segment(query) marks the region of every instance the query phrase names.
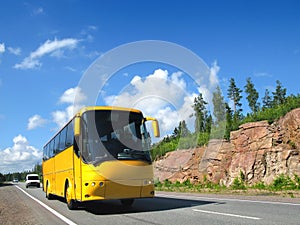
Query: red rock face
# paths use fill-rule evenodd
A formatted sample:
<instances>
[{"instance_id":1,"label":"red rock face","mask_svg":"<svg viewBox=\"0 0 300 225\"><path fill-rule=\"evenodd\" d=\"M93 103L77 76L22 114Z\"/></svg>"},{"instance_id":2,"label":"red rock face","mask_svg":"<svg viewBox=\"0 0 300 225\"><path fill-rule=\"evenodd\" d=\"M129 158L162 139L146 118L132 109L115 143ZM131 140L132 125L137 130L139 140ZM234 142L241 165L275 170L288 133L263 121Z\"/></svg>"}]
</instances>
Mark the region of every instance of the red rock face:
<instances>
[{"instance_id":1,"label":"red rock face","mask_svg":"<svg viewBox=\"0 0 300 225\"><path fill-rule=\"evenodd\" d=\"M239 130L232 132L230 142L219 140L211 140L206 148L202 148L187 150L180 150L168 153L164 158L155 163L155 176L160 180L168 179L172 181L182 181L189 179L195 182L200 181L205 176L211 181L217 183L222 183L229 186L237 176L238 178L242 172L247 183L252 184L263 181L267 184L271 183L275 178L281 174L285 174L293 177L294 173L300 176L300 156L299 152L300 146L300 108L290 112L278 121L270 125L265 121L249 123L241 125Z\"/></svg>"}]
</instances>

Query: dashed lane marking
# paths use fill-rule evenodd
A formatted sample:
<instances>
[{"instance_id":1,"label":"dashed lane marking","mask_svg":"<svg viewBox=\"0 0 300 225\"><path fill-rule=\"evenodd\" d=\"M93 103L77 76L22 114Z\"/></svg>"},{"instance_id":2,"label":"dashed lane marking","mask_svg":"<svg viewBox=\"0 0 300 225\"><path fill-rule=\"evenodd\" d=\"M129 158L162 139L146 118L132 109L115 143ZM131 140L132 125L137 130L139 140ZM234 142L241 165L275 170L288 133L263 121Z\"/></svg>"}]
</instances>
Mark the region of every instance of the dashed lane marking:
<instances>
[{"instance_id":1,"label":"dashed lane marking","mask_svg":"<svg viewBox=\"0 0 300 225\"><path fill-rule=\"evenodd\" d=\"M198 212L210 214L213 214L225 216L235 217L247 219L258 220L262 219L261 218L249 216L240 215L236 214L224 213L213 211L201 210L197 209L193 209L193 211Z\"/></svg>"}]
</instances>

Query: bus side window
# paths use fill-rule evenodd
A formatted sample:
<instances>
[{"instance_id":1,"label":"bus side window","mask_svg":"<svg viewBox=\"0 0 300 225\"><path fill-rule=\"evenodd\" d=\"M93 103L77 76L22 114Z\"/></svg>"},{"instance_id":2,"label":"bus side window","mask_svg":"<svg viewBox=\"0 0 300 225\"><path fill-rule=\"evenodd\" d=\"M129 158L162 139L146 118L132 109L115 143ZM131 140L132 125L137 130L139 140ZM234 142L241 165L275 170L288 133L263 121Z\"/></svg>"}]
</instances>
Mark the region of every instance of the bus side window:
<instances>
[{"instance_id":1,"label":"bus side window","mask_svg":"<svg viewBox=\"0 0 300 225\"><path fill-rule=\"evenodd\" d=\"M49 158L53 157L54 155L54 139L52 139L49 144L48 153Z\"/></svg>"},{"instance_id":2,"label":"bus side window","mask_svg":"<svg viewBox=\"0 0 300 225\"><path fill-rule=\"evenodd\" d=\"M66 141L66 148L72 145L73 145L74 139L74 134L73 125L73 121L70 123L69 123L67 127L65 128L67 128Z\"/></svg>"},{"instance_id":3,"label":"bus side window","mask_svg":"<svg viewBox=\"0 0 300 225\"><path fill-rule=\"evenodd\" d=\"M54 141L55 139L54 144L54 154L60 153L59 152L59 143L60 133L59 133L55 136Z\"/></svg>"},{"instance_id":4,"label":"bus side window","mask_svg":"<svg viewBox=\"0 0 300 225\"><path fill-rule=\"evenodd\" d=\"M48 149L49 145L47 144L48 145L44 146L43 153L43 160L47 160L49 158L48 155Z\"/></svg>"},{"instance_id":5,"label":"bus side window","mask_svg":"<svg viewBox=\"0 0 300 225\"><path fill-rule=\"evenodd\" d=\"M59 151L63 151L66 147L66 141L67 127L65 127L60 133L59 149Z\"/></svg>"}]
</instances>

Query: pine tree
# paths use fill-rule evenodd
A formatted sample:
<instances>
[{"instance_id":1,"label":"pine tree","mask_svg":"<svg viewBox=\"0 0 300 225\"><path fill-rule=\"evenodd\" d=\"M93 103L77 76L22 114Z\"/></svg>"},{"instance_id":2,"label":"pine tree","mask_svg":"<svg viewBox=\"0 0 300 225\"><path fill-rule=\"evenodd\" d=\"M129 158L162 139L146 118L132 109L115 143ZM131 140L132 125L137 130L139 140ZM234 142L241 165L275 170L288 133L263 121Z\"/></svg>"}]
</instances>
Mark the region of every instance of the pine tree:
<instances>
[{"instance_id":1,"label":"pine tree","mask_svg":"<svg viewBox=\"0 0 300 225\"><path fill-rule=\"evenodd\" d=\"M1 172L0 175L0 183L4 182L5 181L6 181L5 177Z\"/></svg>"},{"instance_id":2,"label":"pine tree","mask_svg":"<svg viewBox=\"0 0 300 225\"><path fill-rule=\"evenodd\" d=\"M195 112L195 114L194 114L196 118L195 123L195 131L196 133L201 132L205 132L206 129L205 128L206 121L208 117L208 113L206 109L207 102L205 101L204 101L202 93L200 93L198 97L195 97L194 102L193 108Z\"/></svg>"},{"instance_id":3,"label":"pine tree","mask_svg":"<svg viewBox=\"0 0 300 225\"><path fill-rule=\"evenodd\" d=\"M265 94L262 100L263 105L262 108L264 109L273 107L272 106L272 99L270 95L270 93L268 89L266 89L265 92Z\"/></svg>"},{"instance_id":4,"label":"pine tree","mask_svg":"<svg viewBox=\"0 0 300 225\"><path fill-rule=\"evenodd\" d=\"M237 129L241 120L243 119L242 111L241 107L242 105L240 101L242 97L241 95L242 91L242 90L237 87L233 78L231 78L230 81L230 85L228 91L228 97L232 100L233 104L233 109L234 107L232 121L231 130Z\"/></svg>"},{"instance_id":5,"label":"pine tree","mask_svg":"<svg viewBox=\"0 0 300 225\"><path fill-rule=\"evenodd\" d=\"M180 132L178 128L179 127L175 127L174 131L173 132L172 136L176 138L176 137L180 136Z\"/></svg>"},{"instance_id":6,"label":"pine tree","mask_svg":"<svg viewBox=\"0 0 300 225\"><path fill-rule=\"evenodd\" d=\"M213 119L211 115L210 114L206 116L205 121L205 131L206 133L210 133L212 128Z\"/></svg>"},{"instance_id":7,"label":"pine tree","mask_svg":"<svg viewBox=\"0 0 300 225\"><path fill-rule=\"evenodd\" d=\"M240 102L242 95L241 97L242 90L240 89L236 86L234 78L231 78L230 80L230 84L228 90L228 98L232 100L233 102L233 108L234 106L233 113L236 114L241 114L239 113L243 110L239 108L243 105Z\"/></svg>"},{"instance_id":8,"label":"pine tree","mask_svg":"<svg viewBox=\"0 0 300 225\"><path fill-rule=\"evenodd\" d=\"M217 125L221 123L223 121L225 121L226 114L225 105L224 97L223 96L221 90L219 86L218 85L216 89L213 93L213 97L212 101L213 101L214 110L213 114L215 118L215 124Z\"/></svg>"},{"instance_id":9,"label":"pine tree","mask_svg":"<svg viewBox=\"0 0 300 225\"><path fill-rule=\"evenodd\" d=\"M175 127L174 131L173 132L173 137L186 137L190 132L187 127L185 120L181 121L180 120L178 127Z\"/></svg>"},{"instance_id":10,"label":"pine tree","mask_svg":"<svg viewBox=\"0 0 300 225\"><path fill-rule=\"evenodd\" d=\"M181 131L180 135L183 137L186 137L190 132L187 127L185 120L183 120L180 125L181 125Z\"/></svg>"},{"instance_id":11,"label":"pine tree","mask_svg":"<svg viewBox=\"0 0 300 225\"><path fill-rule=\"evenodd\" d=\"M226 103L225 102L226 114L226 127L224 137L227 140L231 139L230 138L230 133L232 129L233 118L232 111L228 104Z\"/></svg>"},{"instance_id":12,"label":"pine tree","mask_svg":"<svg viewBox=\"0 0 300 225\"><path fill-rule=\"evenodd\" d=\"M254 84L252 82L250 77L248 77L246 82L248 83L245 85L245 92L247 93L247 97L246 97L248 101L248 104L253 113L254 113L258 112L259 108L259 103L257 101L259 97L259 94L254 87Z\"/></svg>"},{"instance_id":13,"label":"pine tree","mask_svg":"<svg viewBox=\"0 0 300 225\"><path fill-rule=\"evenodd\" d=\"M274 106L282 104L286 102L286 88L283 88L281 82L278 80L276 80L276 84L277 84L275 92L272 92L273 96L273 100L272 104L273 108Z\"/></svg>"}]
</instances>

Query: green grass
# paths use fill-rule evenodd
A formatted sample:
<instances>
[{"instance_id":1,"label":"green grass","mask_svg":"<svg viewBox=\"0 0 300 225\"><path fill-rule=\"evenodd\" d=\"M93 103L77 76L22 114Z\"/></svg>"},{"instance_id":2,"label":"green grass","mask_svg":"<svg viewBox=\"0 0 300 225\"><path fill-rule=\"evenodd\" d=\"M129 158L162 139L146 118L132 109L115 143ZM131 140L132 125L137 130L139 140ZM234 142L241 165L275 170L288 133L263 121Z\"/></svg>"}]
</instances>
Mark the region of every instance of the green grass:
<instances>
[{"instance_id":1,"label":"green grass","mask_svg":"<svg viewBox=\"0 0 300 225\"><path fill-rule=\"evenodd\" d=\"M293 198L295 197L294 191L299 192L300 190L300 177L296 175L292 177L287 176L282 174L274 179L272 183L268 185L263 182L260 182L252 185L248 185L241 175L233 180L231 186L227 187L223 185L213 183L209 181L205 178L203 182L193 183L189 180L185 180L184 182L178 182L180 181L173 182L166 180L162 182L156 180L155 187L157 191L183 192L213 193L254 193L257 195L281 195Z\"/></svg>"}]
</instances>

